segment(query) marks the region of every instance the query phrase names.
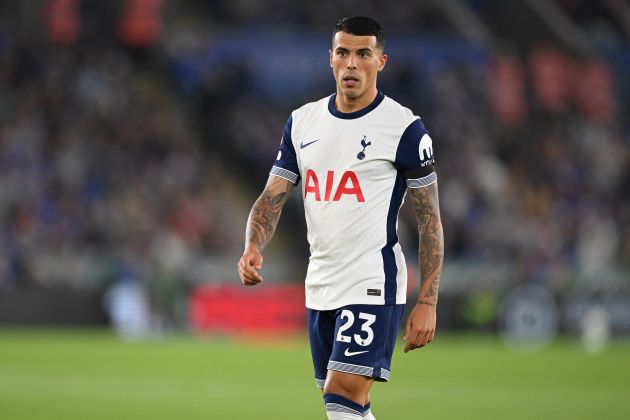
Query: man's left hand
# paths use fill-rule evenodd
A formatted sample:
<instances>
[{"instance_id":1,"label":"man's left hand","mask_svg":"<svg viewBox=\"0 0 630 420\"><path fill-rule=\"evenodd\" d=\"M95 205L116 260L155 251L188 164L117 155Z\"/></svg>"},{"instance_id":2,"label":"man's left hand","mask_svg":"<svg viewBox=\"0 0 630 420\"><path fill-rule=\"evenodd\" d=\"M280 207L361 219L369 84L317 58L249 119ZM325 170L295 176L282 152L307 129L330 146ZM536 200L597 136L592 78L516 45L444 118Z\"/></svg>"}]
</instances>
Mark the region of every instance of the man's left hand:
<instances>
[{"instance_id":1,"label":"man's left hand","mask_svg":"<svg viewBox=\"0 0 630 420\"><path fill-rule=\"evenodd\" d=\"M424 347L432 341L435 335L436 321L436 305L418 303L411 312L408 317L404 336L403 340L407 342L404 351L406 353L411 350Z\"/></svg>"}]
</instances>

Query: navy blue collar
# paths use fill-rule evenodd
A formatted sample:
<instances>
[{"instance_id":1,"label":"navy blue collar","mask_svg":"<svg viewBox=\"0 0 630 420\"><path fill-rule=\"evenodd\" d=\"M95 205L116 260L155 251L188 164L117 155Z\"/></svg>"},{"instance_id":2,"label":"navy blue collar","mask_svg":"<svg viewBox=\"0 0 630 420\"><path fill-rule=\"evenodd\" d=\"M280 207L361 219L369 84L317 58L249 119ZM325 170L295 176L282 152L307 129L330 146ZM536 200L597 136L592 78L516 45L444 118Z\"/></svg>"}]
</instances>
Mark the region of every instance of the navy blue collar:
<instances>
[{"instance_id":1,"label":"navy blue collar","mask_svg":"<svg viewBox=\"0 0 630 420\"><path fill-rule=\"evenodd\" d=\"M376 108L383 100L386 96L380 91L378 91L377 95L371 104L364 108L354 112L346 113L337 110L334 105L336 96L336 93L332 95L329 100L328 107L330 113L334 116L338 118L345 119L354 119L359 118L367 114Z\"/></svg>"}]
</instances>

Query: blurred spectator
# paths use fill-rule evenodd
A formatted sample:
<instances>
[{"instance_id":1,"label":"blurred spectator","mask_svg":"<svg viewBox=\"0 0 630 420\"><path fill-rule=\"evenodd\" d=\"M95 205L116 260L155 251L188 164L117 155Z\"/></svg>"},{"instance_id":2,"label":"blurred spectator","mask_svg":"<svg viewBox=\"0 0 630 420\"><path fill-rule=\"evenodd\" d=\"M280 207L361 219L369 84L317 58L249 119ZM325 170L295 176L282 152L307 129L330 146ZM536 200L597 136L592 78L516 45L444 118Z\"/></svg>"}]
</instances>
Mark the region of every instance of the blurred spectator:
<instances>
[{"instance_id":1,"label":"blurred spectator","mask_svg":"<svg viewBox=\"0 0 630 420\"><path fill-rule=\"evenodd\" d=\"M126 339L138 339L146 337L152 332L151 320L151 316L147 294L139 279L136 278L131 270L127 269L123 269L116 282L111 285L107 291L104 302L106 309L109 314L113 327L117 334Z\"/></svg>"}]
</instances>

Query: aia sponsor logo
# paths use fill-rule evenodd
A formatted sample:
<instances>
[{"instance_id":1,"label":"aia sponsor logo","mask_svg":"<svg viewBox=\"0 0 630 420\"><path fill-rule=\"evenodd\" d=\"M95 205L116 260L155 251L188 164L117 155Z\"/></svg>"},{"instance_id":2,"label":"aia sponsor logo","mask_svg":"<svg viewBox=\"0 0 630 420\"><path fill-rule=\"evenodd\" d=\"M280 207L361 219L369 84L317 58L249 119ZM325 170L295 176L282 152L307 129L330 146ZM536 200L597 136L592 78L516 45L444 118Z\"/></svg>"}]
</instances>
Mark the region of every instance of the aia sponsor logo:
<instances>
[{"instance_id":1,"label":"aia sponsor logo","mask_svg":"<svg viewBox=\"0 0 630 420\"><path fill-rule=\"evenodd\" d=\"M345 171L340 177L338 182L335 182L335 172L331 170L327 171L323 192L321 186L320 179L312 169L308 169L306 173L304 185L304 199L306 200L310 193L316 201L339 201L345 195L354 196L358 202L365 202L364 196L362 190L359 180L355 172L351 171Z\"/></svg>"}]
</instances>

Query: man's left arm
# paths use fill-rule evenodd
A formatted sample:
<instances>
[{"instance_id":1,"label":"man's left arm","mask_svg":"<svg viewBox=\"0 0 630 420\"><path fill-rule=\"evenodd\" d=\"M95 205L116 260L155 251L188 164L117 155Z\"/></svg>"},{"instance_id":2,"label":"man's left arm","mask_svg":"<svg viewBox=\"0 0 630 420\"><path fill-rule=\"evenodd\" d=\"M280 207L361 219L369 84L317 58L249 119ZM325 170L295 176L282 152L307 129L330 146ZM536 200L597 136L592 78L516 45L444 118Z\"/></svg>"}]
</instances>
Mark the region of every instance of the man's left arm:
<instances>
[{"instance_id":1,"label":"man's left arm","mask_svg":"<svg viewBox=\"0 0 630 420\"><path fill-rule=\"evenodd\" d=\"M407 320L405 332L403 339L407 342L404 352L425 346L433 340L436 327L436 310L440 277L442 269L444 249L444 243L443 230L440 216L437 180L428 186L417 188L409 188L408 191L418 223L419 239L419 254L421 281L420 293L416 305L411 312Z\"/></svg>"}]
</instances>

